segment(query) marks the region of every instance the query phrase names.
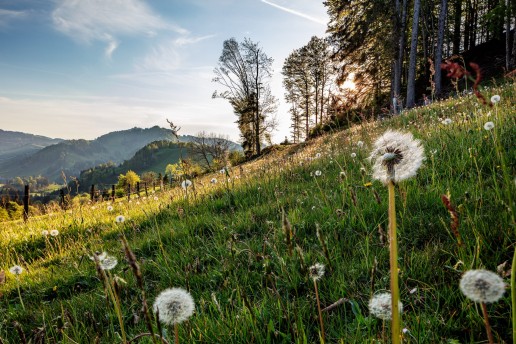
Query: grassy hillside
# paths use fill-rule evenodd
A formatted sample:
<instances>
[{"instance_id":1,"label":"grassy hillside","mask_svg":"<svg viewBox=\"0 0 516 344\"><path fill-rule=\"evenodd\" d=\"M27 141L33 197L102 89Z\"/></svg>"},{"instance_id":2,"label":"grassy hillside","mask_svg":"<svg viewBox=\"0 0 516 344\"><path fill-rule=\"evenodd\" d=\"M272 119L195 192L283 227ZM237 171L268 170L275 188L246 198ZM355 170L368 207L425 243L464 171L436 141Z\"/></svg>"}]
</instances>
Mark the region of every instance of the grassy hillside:
<instances>
[{"instance_id":1,"label":"grassy hillside","mask_svg":"<svg viewBox=\"0 0 516 344\"><path fill-rule=\"evenodd\" d=\"M78 200L72 209L20 223L3 223L0 228L0 268L7 272L4 282L0 277L0 339L5 343L21 343L20 334L34 342L57 343L120 343L125 332L129 340L148 331L142 310L142 293L126 259L119 237L125 235L142 271L145 294L150 306L162 289L181 286L192 294L196 304L194 316L179 326L180 343L318 343L320 334L314 284L308 274L308 267L318 262L326 265L326 274L318 282L318 294L323 308L342 300L333 309L322 312L327 343L389 343L390 324L369 315L368 302L373 294L389 290L389 253L387 241L387 190L380 182L372 180L368 158L374 140L388 128L412 132L423 144L427 160L416 176L396 186L401 301L405 304L402 319L405 343L478 343L486 340L481 307L463 296L457 286L462 274L472 267L495 271L500 264L511 265L515 240L514 215L516 144L516 92L512 84L482 91L489 97L498 93L502 100L492 108L480 104L473 96L436 103L385 121L368 123L297 145L280 148L266 157L221 174L196 179L186 193L181 187L149 197L117 202L110 211L107 204L91 204ZM487 305L494 336L499 341L511 342L510 295L509 289L499 302ZM119 259L116 267L108 272L108 280L115 281L121 312L109 300L90 256L96 251L105 251ZM450 199L458 224L458 234L451 229L452 218L440 199L446 193ZM173 327L162 327L167 342L174 342ZM17 277L7 270L17 264L25 270ZM59 229L58 236L43 236L42 230ZM483 129L488 120L495 124L492 130ZM139 339L139 343L151 343L149 335ZM125 215L125 222L115 222L116 215ZM289 224L282 218L283 210Z\"/></svg>"}]
</instances>

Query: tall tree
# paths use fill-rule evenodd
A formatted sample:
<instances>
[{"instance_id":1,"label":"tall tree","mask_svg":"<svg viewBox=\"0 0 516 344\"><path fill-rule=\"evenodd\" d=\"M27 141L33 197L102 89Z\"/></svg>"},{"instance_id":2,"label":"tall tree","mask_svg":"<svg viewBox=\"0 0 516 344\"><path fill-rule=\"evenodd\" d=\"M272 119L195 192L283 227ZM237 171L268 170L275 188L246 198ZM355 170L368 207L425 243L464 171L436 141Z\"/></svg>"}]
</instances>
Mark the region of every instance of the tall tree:
<instances>
[{"instance_id":1,"label":"tall tree","mask_svg":"<svg viewBox=\"0 0 516 344\"><path fill-rule=\"evenodd\" d=\"M442 89L442 82L441 77L442 75L440 66L441 66L443 52L444 36L446 20L448 0L441 0L441 5L439 17L438 32L437 43L435 53L435 60L434 64L435 72L434 76L435 92L435 96L438 97L441 95Z\"/></svg>"},{"instance_id":2,"label":"tall tree","mask_svg":"<svg viewBox=\"0 0 516 344\"><path fill-rule=\"evenodd\" d=\"M421 3L420 0L414 0L414 6L412 26L411 41L410 55L409 60L408 75L407 88L407 94L406 105L409 109L415 105L415 96L416 62L417 52L418 32L418 28L420 8Z\"/></svg>"},{"instance_id":3,"label":"tall tree","mask_svg":"<svg viewBox=\"0 0 516 344\"><path fill-rule=\"evenodd\" d=\"M267 56L259 45L246 38L240 43L233 38L224 41L222 53L219 59L218 67L214 69L215 76L213 80L223 86L224 91L220 93L215 92L213 96L227 99L232 106L235 114L239 117L237 121L243 141L243 146L248 155L261 154L261 142L266 133L270 132L275 126L275 120L267 120L276 110L277 101L270 91L270 79L272 75L272 67L273 59Z\"/></svg>"}]
</instances>

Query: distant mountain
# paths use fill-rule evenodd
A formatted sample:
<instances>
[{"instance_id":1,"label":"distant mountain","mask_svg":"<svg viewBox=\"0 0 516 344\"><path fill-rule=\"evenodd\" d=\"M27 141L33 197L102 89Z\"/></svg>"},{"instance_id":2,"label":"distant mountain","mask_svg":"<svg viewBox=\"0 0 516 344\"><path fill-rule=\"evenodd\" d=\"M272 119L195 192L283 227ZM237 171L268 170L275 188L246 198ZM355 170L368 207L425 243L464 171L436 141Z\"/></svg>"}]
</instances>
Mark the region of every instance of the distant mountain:
<instances>
[{"instance_id":1,"label":"distant mountain","mask_svg":"<svg viewBox=\"0 0 516 344\"><path fill-rule=\"evenodd\" d=\"M61 139L54 139L43 136L35 135L19 132L0 130L0 164L5 163L12 159L23 157L27 157L48 146L56 144L64 140Z\"/></svg>"},{"instance_id":2,"label":"distant mountain","mask_svg":"<svg viewBox=\"0 0 516 344\"><path fill-rule=\"evenodd\" d=\"M110 171L116 168L116 176L126 170L131 169L138 173L149 171L164 171L166 164L177 162L181 152L185 153L178 144L172 144L172 141L177 141L171 130L155 126L147 129L133 128L128 130L112 132L99 137L94 140L58 140L57 144L47 145L31 152L27 150L25 154L12 154L8 160L0 161L0 179L5 178L22 177L42 175L52 181L63 182L62 171L66 174L68 181L72 177L79 177L82 171L90 169L100 165L109 165ZM188 143L194 140L195 136L179 136L179 142ZM238 144L231 142L230 150L242 150ZM154 142L154 146L147 146ZM158 145L155 141L161 141ZM171 144L165 144L168 140ZM37 136L24 134L28 136Z\"/></svg>"},{"instance_id":3,"label":"distant mountain","mask_svg":"<svg viewBox=\"0 0 516 344\"><path fill-rule=\"evenodd\" d=\"M133 157L118 165L111 163L103 164L81 171L79 179L80 191L87 191L92 184L99 186L104 186L117 183L119 174L126 174L130 169L140 175L146 172L164 173L167 165L177 163L180 158L190 158L190 153L189 142L174 142L166 140L150 142L135 153Z\"/></svg>"},{"instance_id":4,"label":"distant mountain","mask_svg":"<svg viewBox=\"0 0 516 344\"><path fill-rule=\"evenodd\" d=\"M94 140L65 140L53 145L49 145L31 154L13 156L7 161L0 161L0 177L6 178L42 175L53 181L62 182L62 170L67 177L79 175L80 171L109 161L118 164L130 158L141 148L151 142L159 140L172 140L172 131L156 126L148 129L135 128L127 130L108 133Z\"/></svg>"}]
</instances>

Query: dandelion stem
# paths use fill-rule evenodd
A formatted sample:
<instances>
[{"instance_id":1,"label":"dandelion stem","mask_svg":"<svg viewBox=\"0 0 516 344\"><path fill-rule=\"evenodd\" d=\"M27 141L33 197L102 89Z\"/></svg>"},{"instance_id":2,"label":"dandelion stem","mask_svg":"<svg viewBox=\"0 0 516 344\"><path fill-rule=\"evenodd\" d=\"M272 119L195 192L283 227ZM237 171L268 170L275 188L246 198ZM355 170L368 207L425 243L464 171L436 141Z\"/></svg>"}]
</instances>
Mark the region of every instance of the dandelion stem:
<instances>
[{"instance_id":1,"label":"dandelion stem","mask_svg":"<svg viewBox=\"0 0 516 344\"><path fill-rule=\"evenodd\" d=\"M179 344L179 340L178 325L176 322L174 325L174 338L175 338L174 342L175 344Z\"/></svg>"},{"instance_id":2,"label":"dandelion stem","mask_svg":"<svg viewBox=\"0 0 516 344\"><path fill-rule=\"evenodd\" d=\"M24 311L25 311L25 307L23 301L20 290L20 284L18 276L17 277L17 288L18 294L20 301L21 304Z\"/></svg>"},{"instance_id":3,"label":"dandelion stem","mask_svg":"<svg viewBox=\"0 0 516 344\"><path fill-rule=\"evenodd\" d=\"M390 285L391 283L392 307L392 344L400 344L400 327L401 329L399 310L399 296L398 273L398 266L397 262L398 254L397 242L396 225L395 196L394 182L391 179L388 184L389 207L388 208L390 242L390 270L391 278Z\"/></svg>"},{"instance_id":4,"label":"dandelion stem","mask_svg":"<svg viewBox=\"0 0 516 344\"><path fill-rule=\"evenodd\" d=\"M516 248L515 248L513 256L512 266L511 273L511 291L512 311L512 323L513 339L513 343L516 343Z\"/></svg>"},{"instance_id":5,"label":"dandelion stem","mask_svg":"<svg viewBox=\"0 0 516 344\"><path fill-rule=\"evenodd\" d=\"M486 304L483 302L482 301L481 306L484 318L485 325L488 338L489 344L494 344L494 341L489 322L489 318L488 316Z\"/></svg>"},{"instance_id":6,"label":"dandelion stem","mask_svg":"<svg viewBox=\"0 0 516 344\"><path fill-rule=\"evenodd\" d=\"M316 296L317 305L318 309L319 318L321 331L321 344L324 344L325 342L325 335L324 326L320 304L319 296L318 291L317 281L318 280L314 279L314 285Z\"/></svg>"}]
</instances>

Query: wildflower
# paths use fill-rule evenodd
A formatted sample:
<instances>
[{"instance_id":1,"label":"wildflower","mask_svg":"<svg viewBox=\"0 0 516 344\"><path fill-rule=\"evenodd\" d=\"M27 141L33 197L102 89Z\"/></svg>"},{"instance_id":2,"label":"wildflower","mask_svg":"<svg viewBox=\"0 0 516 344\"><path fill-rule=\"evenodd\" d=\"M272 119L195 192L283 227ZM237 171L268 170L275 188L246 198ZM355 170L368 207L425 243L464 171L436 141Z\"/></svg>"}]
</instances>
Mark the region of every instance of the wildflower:
<instances>
[{"instance_id":1,"label":"wildflower","mask_svg":"<svg viewBox=\"0 0 516 344\"><path fill-rule=\"evenodd\" d=\"M500 100L501 99L499 95L493 95L491 98L491 102L494 104L498 103Z\"/></svg>"},{"instance_id":2,"label":"wildflower","mask_svg":"<svg viewBox=\"0 0 516 344\"><path fill-rule=\"evenodd\" d=\"M154 198L154 201L157 201L159 198L156 196L154 196L153 200Z\"/></svg>"},{"instance_id":3,"label":"wildflower","mask_svg":"<svg viewBox=\"0 0 516 344\"><path fill-rule=\"evenodd\" d=\"M374 144L374 148L369 158L373 163L373 178L381 181L386 184L390 181L397 182L414 176L425 158L423 149L419 140L414 139L411 133L404 133L397 131L388 130L382 136L378 138Z\"/></svg>"},{"instance_id":4,"label":"wildflower","mask_svg":"<svg viewBox=\"0 0 516 344\"><path fill-rule=\"evenodd\" d=\"M48 236L49 235L49 231L47 230L42 230L41 233L43 236Z\"/></svg>"},{"instance_id":5,"label":"wildflower","mask_svg":"<svg viewBox=\"0 0 516 344\"><path fill-rule=\"evenodd\" d=\"M8 270L14 275L19 275L23 272L23 268L21 266L17 265L16 265L12 267Z\"/></svg>"},{"instance_id":6,"label":"wildflower","mask_svg":"<svg viewBox=\"0 0 516 344\"><path fill-rule=\"evenodd\" d=\"M107 207L107 210L111 212L112 211L114 210L113 205L112 207L111 205Z\"/></svg>"},{"instance_id":7,"label":"wildflower","mask_svg":"<svg viewBox=\"0 0 516 344\"><path fill-rule=\"evenodd\" d=\"M364 183L364 187L367 187L365 188L370 187L373 185L371 182L366 182L368 183Z\"/></svg>"},{"instance_id":8,"label":"wildflower","mask_svg":"<svg viewBox=\"0 0 516 344\"><path fill-rule=\"evenodd\" d=\"M442 124L447 125L451 124L452 122L453 121L449 118L447 118L443 120L442 123Z\"/></svg>"},{"instance_id":9,"label":"wildflower","mask_svg":"<svg viewBox=\"0 0 516 344\"><path fill-rule=\"evenodd\" d=\"M181 184L181 187L186 190L188 187L192 185L192 182L189 180L188 179L184 180Z\"/></svg>"},{"instance_id":10,"label":"wildflower","mask_svg":"<svg viewBox=\"0 0 516 344\"><path fill-rule=\"evenodd\" d=\"M123 223L125 221L125 217L122 215L120 215L116 217L115 220L118 223Z\"/></svg>"},{"instance_id":11,"label":"wildflower","mask_svg":"<svg viewBox=\"0 0 516 344\"><path fill-rule=\"evenodd\" d=\"M115 257L106 255L101 261L99 256L100 266L103 270L110 270L114 268L117 265L118 261Z\"/></svg>"},{"instance_id":12,"label":"wildflower","mask_svg":"<svg viewBox=\"0 0 516 344\"><path fill-rule=\"evenodd\" d=\"M364 142L362 141L358 141L357 143L357 147L360 148L362 148L364 144Z\"/></svg>"},{"instance_id":13,"label":"wildflower","mask_svg":"<svg viewBox=\"0 0 516 344\"><path fill-rule=\"evenodd\" d=\"M503 296L505 289L505 285L502 278L495 273L487 270L478 269L480 270L469 270L463 275L460 281L460 289L465 296L475 302L490 303L496 302Z\"/></svg>"},{"instance_id":14,"label":"wildflower","mask_svg":"<svg viewBox=\"0 0 516 344\"><path fill-rule=\"evenodd\" d=\"M321 176L322 174L323 173L319 170L316 170L315 172L315 176Z\"/></svg>"},{"instance_id":15,"label":"wildflower","mask_svg":"<svg viewBox=\"0 0 516 344\"><path fill-rule=\"evenodd\" d=\"M49 234L54 237L58 236L59 235L59 231L55 229L54 229L50 231Z\"/></svg>"},{"instance_id":16,"label":"wildflower","mask_svg":"<svg viewBox=\"0 0 516 344\"><path fill-rule=\"evenodd\" d=\"M383 320L391 320L392 314L391 293L381 293L375 295L370 299L369 304L369 310L372 315ZM403 309L402 303L399 300L398 305L399 312L401 313Z\"/></svg>"},{"instance_id":17,"label":"wildflower","mask_svg":"<svg viewBox=\"0 0 516 344\"><path fill-rule=\"evenodd\" d=\"M316 263L309 268L309 272L310 278L312 278L314 280L318 280L323 277L323 276L325 272L325 267L324 265L320 263Z\"/></svg>"},{"instance_id":18,"label":"wildflower","mask_svg":"<svg viewBox=\"0 0 516 344\"><path fill-rule=\"evenodd\" d=\"M493 122L489 121L490 122L486 122L484 125L484 129L488 131L494 128L494 126L495 126Z\"/></svg>"},{"instance_id":19,"label":"wildflower","mask_svg":"<svg viewBox=\"0 0 516 344\"><path fill-rule=\"evenodd\" d=\"M317 153L315 156L316 158L320 158L321 157L321 153Z\"/></svg>"},{"instance_id":20,"label":"wildflower","mask_svg":"<svg viewBox=\"0 0 516 344\"><path fill-rule=\"evenodd\" d=\"M350 157L351 155L351 158L355 159L353 158L356 158L356 153L352 152L354 153L351 153Z\"/></svg>"},{"instance_id":21,"label":"wildflower","mask_svg":"<svg viewBox=\"0 0 516 344\"><path fill-rule=\"evenodd\" d=\"M161 292L156 299L153 305L154 312L159 314L159 318L161 322L168 325L181 323L189 318L193 313L195 306L193 298L186 290L179 288L170 288Z\"/></svg>"},{"instance_id":22,"label":"wildflower","mask_svg":"<svg viewBox=\"0 0 516 344\"><path fill-rule=\"evenodd\" d=\"M217 183L217 179L215 178L213 178L209 181L213 184L216 184Z\"/></svg>"}]
</instances>

